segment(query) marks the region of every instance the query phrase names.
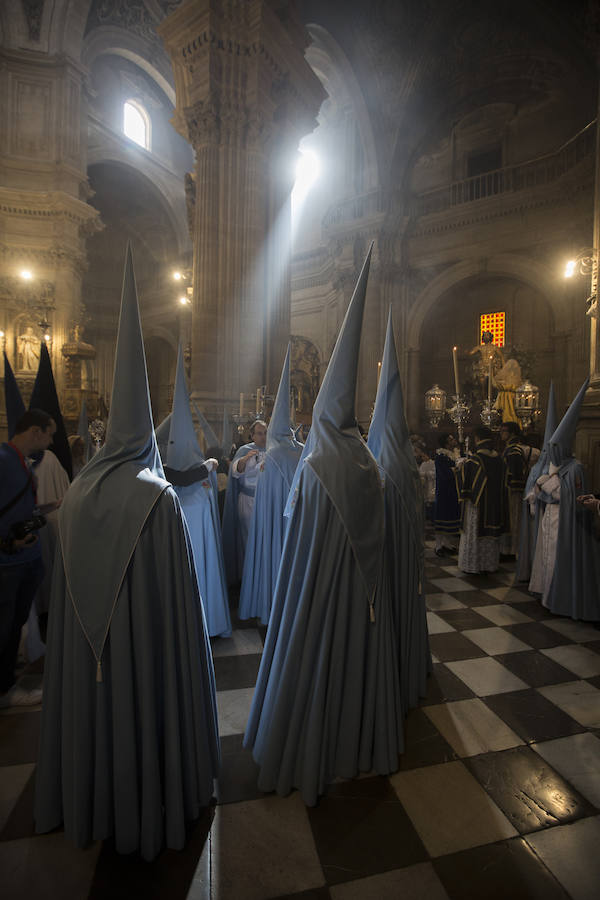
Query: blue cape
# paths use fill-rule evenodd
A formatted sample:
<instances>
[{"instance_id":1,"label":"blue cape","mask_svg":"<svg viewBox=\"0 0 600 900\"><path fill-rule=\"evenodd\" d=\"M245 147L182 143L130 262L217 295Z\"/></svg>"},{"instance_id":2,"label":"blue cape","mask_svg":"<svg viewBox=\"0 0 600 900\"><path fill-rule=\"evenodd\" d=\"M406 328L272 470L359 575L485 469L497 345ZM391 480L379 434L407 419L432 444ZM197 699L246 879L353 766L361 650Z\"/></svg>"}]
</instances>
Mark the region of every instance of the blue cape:
<instances>
[{"instance_id":1,"label":"blue cape","mask_svg":"<svg viewBox=\"0 0 600 900\"><path fill-rule=\"evenodd\" d=\"M189 530L198 582L206 619L209 635L231 636L231 626L227 591L221 547L217 501L210 477L186 486L175 485L174 489L180 500ZM168 443L165 463L169 468L182 472L203 464L205 460L195 435L184 371L183 353L180 345L179 350Z\"/></svg>"},{"instance_id":2,"label":"blue cape","mask_svg":"<svg viewBox=\"0 0 600 900\"><path fill-rule=\"evenodd\" d=\"M252 519L244 561L239 610L240 619L259 617L263 624L268 624L272 599L280 561L287 521L283 513L302 448L291 435L289 413L290 375L290 346L288 346L273 411L267 431L267 451L258 480Z\"/></svg>"}]
</instances>

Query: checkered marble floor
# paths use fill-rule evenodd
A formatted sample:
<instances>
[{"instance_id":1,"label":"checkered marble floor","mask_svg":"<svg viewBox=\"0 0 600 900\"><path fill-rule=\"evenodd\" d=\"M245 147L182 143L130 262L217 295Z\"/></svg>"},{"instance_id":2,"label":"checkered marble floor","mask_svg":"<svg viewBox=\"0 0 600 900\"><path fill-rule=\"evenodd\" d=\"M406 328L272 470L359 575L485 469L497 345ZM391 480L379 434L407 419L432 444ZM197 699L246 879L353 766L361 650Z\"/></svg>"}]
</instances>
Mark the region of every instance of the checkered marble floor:
<instances>
[{"instance_id":1,"label":"checkered marble floor","mask_svg":"<svg viewBox=\"0 0 600 900\"><path fill-rule=\"evenodd\" d=\"M453 557L437 558L428 545L426 578L429 628L434 667L426 699L407 717L405 750L397 773L387 778L367 775L333 784L315 808L307 809L296 792L285 798L260 793L256 786L257 769L250 754L242 748L242 735L259 666L265 630L237 620L231 639L213 641L223 759L216 804L192 830L184 852L165 851L152 865L117 856L108 842L77 852L60 833L33 837L32 800L40 711L0 713L0 891L3 898L153 898L297 898L441 900L529 898L590 900L600 895L600 629L551 615L521 587L514 585L512 564L491 576L465 576L457 570Z\"/></svg>"}]
</instances>

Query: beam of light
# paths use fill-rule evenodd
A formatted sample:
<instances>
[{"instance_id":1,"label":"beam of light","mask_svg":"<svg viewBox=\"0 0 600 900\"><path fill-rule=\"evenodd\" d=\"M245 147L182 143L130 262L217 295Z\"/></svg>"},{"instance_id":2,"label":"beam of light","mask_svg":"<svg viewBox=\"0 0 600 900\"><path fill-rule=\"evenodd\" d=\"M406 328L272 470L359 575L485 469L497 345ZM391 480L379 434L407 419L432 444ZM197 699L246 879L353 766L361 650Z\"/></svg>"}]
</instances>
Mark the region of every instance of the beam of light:
<instances>
[{"instance_id":1,"label":"beam of light","mask_svg":"<svg viewBox=\"0 0 600 900\"><path fill-rule=\"evenodd\" d=\"M569 260L566 264L564 275L565 278L570 278L574 275L576 264L576 260Z\"/></svg>"},{"instance_id":2,"label":"beam of light","mask_svg":"<svg viewBox=\"0 0 600 900\"><path fill-rule=\"evenodd\" d=\"M308 194L319 177L321 171L321 167L319 159L313 150L300 150L300 156L296 168L296 177L291 197L292 209L292 218L296 217L300 212Z\"/></svg>"}]
</instances>

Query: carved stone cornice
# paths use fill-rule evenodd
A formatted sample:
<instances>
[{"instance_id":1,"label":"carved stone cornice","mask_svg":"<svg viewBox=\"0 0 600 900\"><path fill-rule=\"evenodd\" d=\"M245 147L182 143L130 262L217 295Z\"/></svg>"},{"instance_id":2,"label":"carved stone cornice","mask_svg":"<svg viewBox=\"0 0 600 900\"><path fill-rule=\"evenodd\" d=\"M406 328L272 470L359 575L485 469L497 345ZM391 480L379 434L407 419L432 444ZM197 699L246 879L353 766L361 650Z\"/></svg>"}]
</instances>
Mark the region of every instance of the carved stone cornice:
<instances>
[{"instance_id":1,"label":"carved stone cornice","mask_svg":"<svg viewBox=\"0 0 600 900\"><path fill-rule=\"evenodd\" d=\"M0 215L17 216L41 220L66 220L81 229L86 236L102 229L99 210L65 192L58 191L40 192L0 188Z\"/></svg>"},{"instance_id":2,"label":"carved stone cornice","mask_svg":"<svg viewBox=\"0 0 600 900\"><path fill-rule=\"evenodd\" d=\"M88 266L87 255L82 251L68 248L61 244L54 244L46 248L35 248L10 246L0 243L0 260L4 264L22 264L33 263L37 266L51 269L68 264L72 267L79 276L83 276L87 270Z\"/></svg>"}]
</instances>

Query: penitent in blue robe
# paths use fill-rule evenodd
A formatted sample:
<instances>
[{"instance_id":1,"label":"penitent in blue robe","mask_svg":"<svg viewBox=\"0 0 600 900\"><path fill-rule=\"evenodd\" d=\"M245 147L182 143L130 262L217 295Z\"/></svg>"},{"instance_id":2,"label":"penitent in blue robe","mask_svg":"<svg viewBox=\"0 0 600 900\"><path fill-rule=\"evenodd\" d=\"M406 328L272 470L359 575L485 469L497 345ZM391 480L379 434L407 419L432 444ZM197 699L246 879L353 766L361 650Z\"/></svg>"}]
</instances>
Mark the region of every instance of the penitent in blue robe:
<instances>
[{"instance_id":1,"label":"penitent in blue robe","mask_svg":"<svg viewBox=\"0 0 600 900\"><path fill-rule=\"evenodd\" d=\"M204 608L209 636L231 636L231 625L227 590L220 538L217 498L209 474L188 484L184 484L186 474L192 476L194 470L204 466L205 461L196 438L189 403L189 397L185 380L183 354L180 346L179 351L168 444L164 462L172 471L173 485L182 506L189 530L200 592ZM207 473L205 468L200 468L201 472Z\"/></svg>"},{"instance_id":2,"label":"penitent in blue robe","mask_svg":"<svg viewBox=\"0 0 600 900\"><path fill-rule=\"evenodd\" d=\"M382 365L374 411L368 437L368 445L380 467L384 482L385 538L382 562L382 577L379 582L375 606L376 614L380 614L382 604L390 603L399 667L403 713L417 705L419 697L426 695L426 678L431 669L424 591L424 530L422 489L404 411L403 394L399 371L390 309ZM397 758L390 758L390 771L397 767Z\"/></svg>"},{"instance_id":3,"label":"penitent in blue robe","mask_svg":"<svg viewBox=\"0 0 600 900\"><path fill-rule=\"evenodd\" d=\"M127 251L107 441L71 485L59 512L60 551L55 560L49 620L39 758L36 775L35 819L37 832L51 831L64 822L65 834L81 847L113 836L118 853L139 851L144 859L153 859L165 845L180 850L186 841L186 823L197 818L211 797L220 760L213 668L187 526L176 494L164 478L152 425L145 361L131 251Z\"/></svg>"},{"instance_id":4,"label":"penitent in blue robe","mask_svg":"<svg viewBox=\"0 0 600 900\"><path fill-rule=\"evenodd\" d=\"M559 518L557 547L553 578L545 605L553 613L587 621L600 621L600 544L594 533L593 514L575 501L576 497L587 492L583 467L577 459L571 457L561 464L557 474L560 480Z\"/></svg>"},{"instance_id":5,"label":"penitent in blue robe","mask_svg":"<svg viewBox=\"0 0 600 900\"><path fill-rule=\"evenodd\" d=\"M239 610L240 620L258 616L263 625L269 623L272 599L276 583L288 519L283 514L297 464L300 457L301 448L293 448L291 438L289 447L277 447L266 454L257 484L252 520L245 554Z\"/></svg>"},{"instance_id":6,"label":"penitent in blue robe","mask_svg":"<svg viewBox=\"0 0 600 900\"><path fill-rule=\"evenodd\" d=\"M244 561L239 610L240 619L259 617L263 624L268 624L288 519L283 514L303 446L292 437L289 413L290 379L290 361L291 349L288 345L276 398L267 432L266 453L257 482L254 506Z\"/></svg>"},{"instance_id":7,"label":"penitent in blue robe","mask_svg":"<svg viewBox=\"0 0 600 900\"><path fill-rule=\"evenodd\" d=\"M374 701L386 698L378 668L378 616L374 604L380 571L384 524L383 498L377 464L361 438L355 418L356 371L370 257L369 251L314 407L311 432L296 473L288 505L290 520L284 543L266 641L244 741L260 767L259 788L284 794L297 787L306 803L312 806L328 782L336 776L353 777L363 768L370 770L373 761ZM388 637L393 634L389 616L382 616L381 630ZM399 679L395 660L390 675ZM397 728L397 712L395 708L392 732Z\"/></svg>"}]
</instances>

